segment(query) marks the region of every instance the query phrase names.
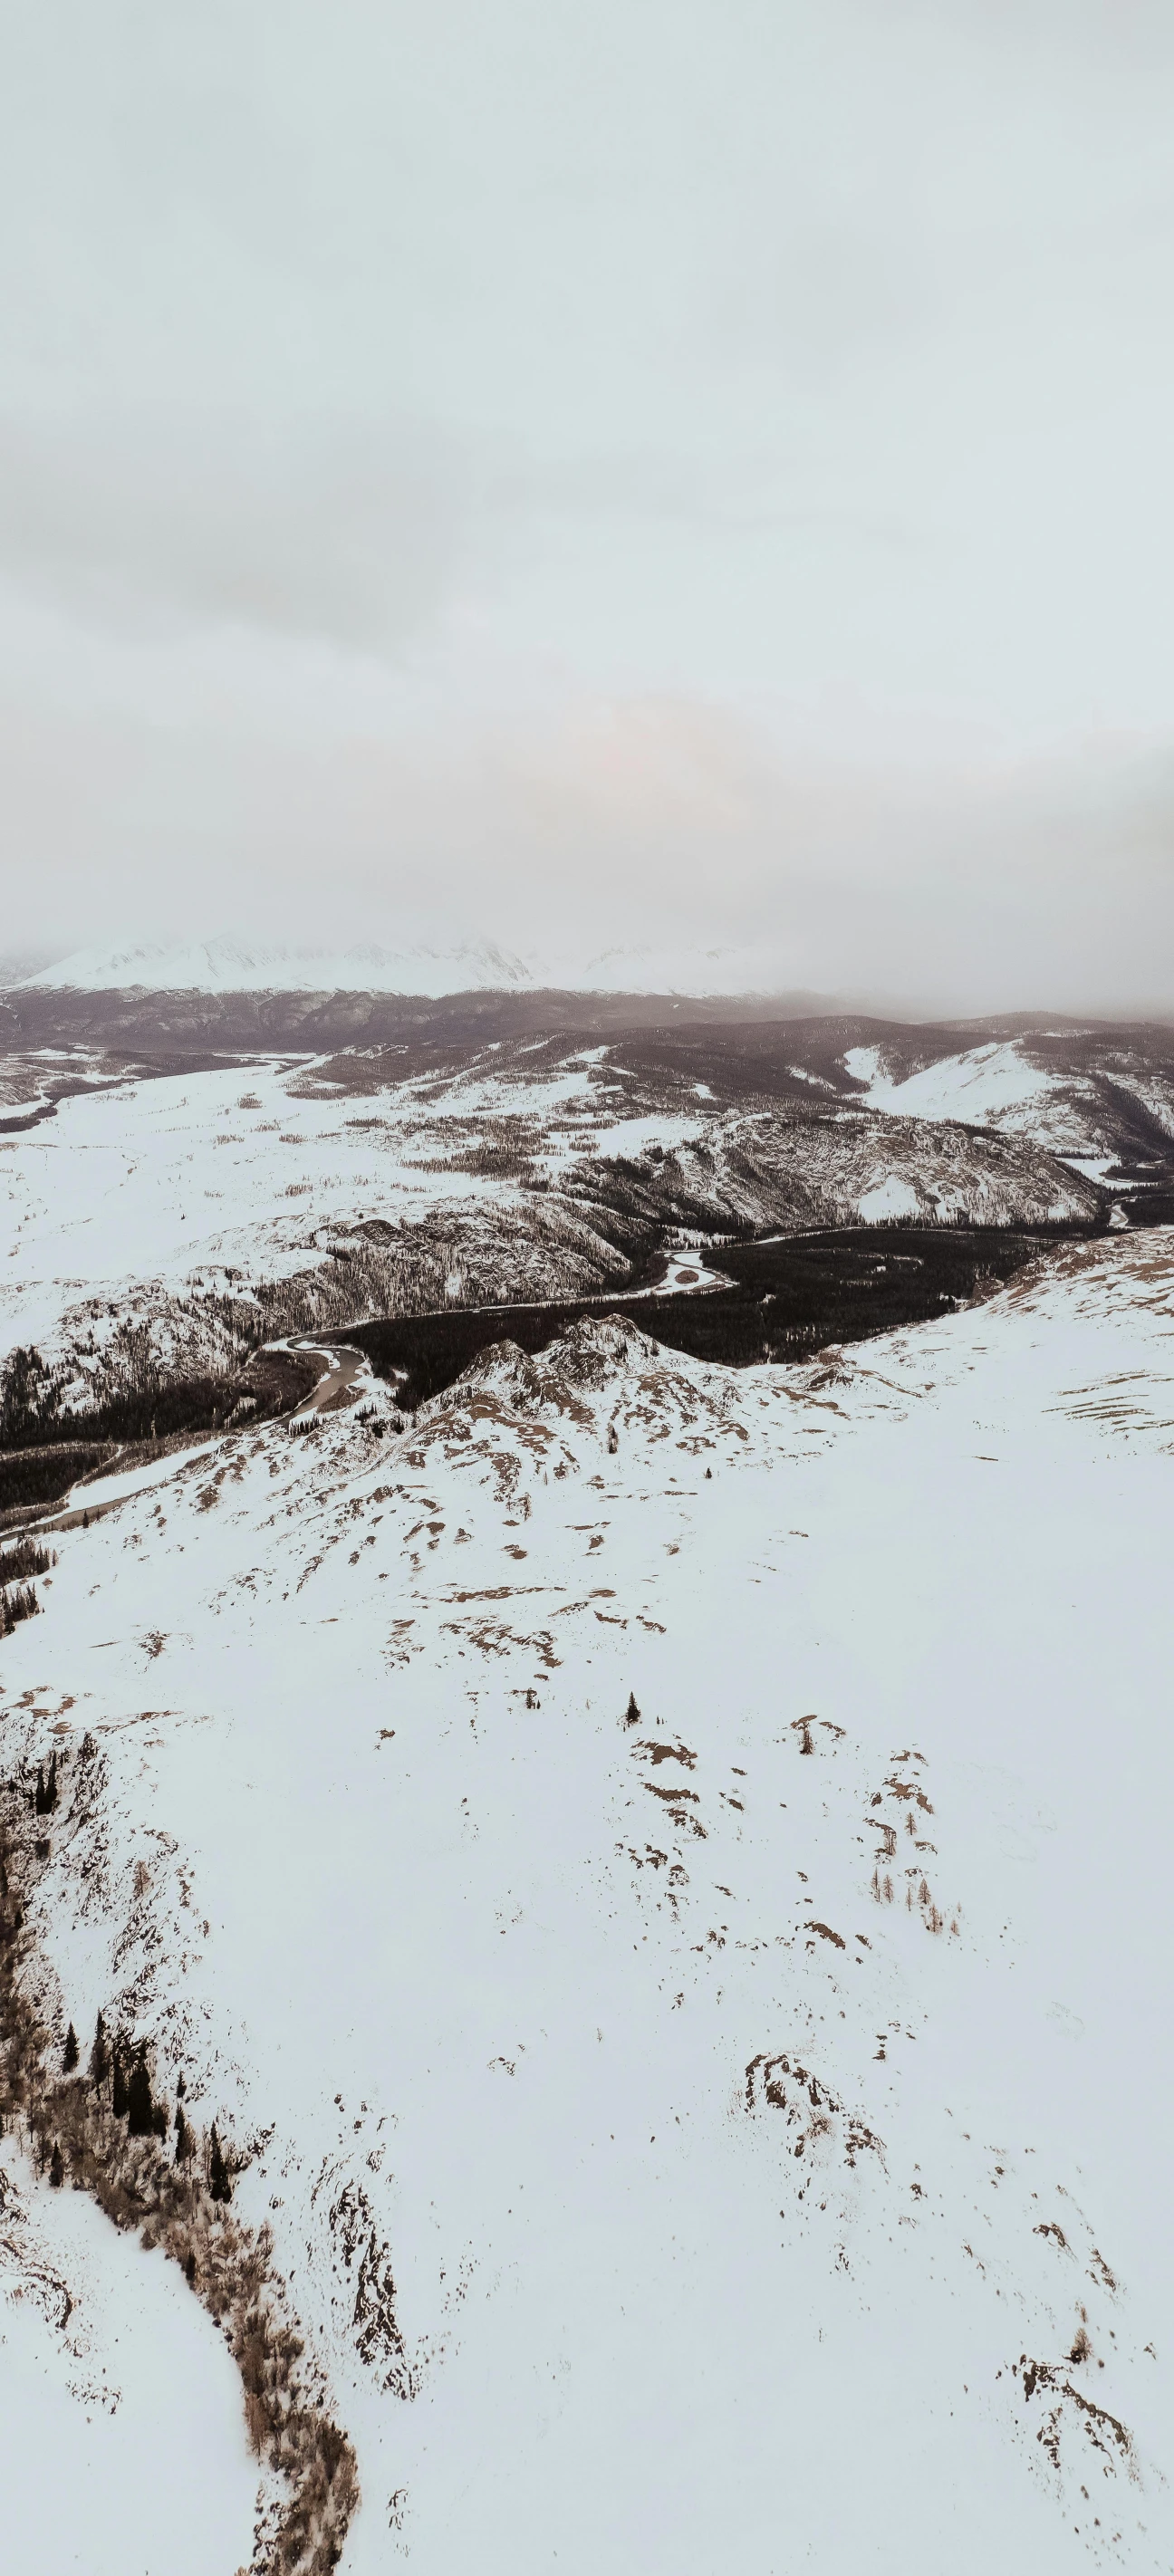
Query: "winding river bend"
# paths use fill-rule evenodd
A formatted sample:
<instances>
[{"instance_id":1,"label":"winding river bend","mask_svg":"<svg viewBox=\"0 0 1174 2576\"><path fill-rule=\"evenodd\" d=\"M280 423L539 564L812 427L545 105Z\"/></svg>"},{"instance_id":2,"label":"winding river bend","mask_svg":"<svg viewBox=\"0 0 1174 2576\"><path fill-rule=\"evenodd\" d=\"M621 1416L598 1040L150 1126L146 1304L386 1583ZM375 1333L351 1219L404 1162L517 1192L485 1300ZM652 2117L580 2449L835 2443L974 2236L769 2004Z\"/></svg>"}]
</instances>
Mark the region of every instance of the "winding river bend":
<instances>
[{"instance_id":1,"label":"winding river bend","mask_svg":"<svg viewBox=\"0 0 1174 2576\"><path fill-rule=\"evenodd\" d=\"M452 1306L361 1321L351 1326L285 1337L262 1346L251 1361L316 1363L316 1383L291 1389L277 1407L294 1430L353 1400L364 1378L372 1374L393 1386L400 1411L409 1412L451 1383L485 1346L506 1338L533 1354L575 1323L610 1312L626 1317L667 1348L724 1366L783 1365L813 1358L819 1351L927 1321L1002 1286L1027 1264L1089 1235L1091 1228L1058 1225L1023 1228L913 1225L900 1221L748 1238L676 1238L662 1249L659 1274L639 1285L607 1287L578 1298ZM100 1516L142 1485L163 1481L209 1440L245 1424L225 1424L223 1392L214 1416L198 1416L164 1455L114 1449L53 1508L29 1511L24 1525L52 1531ZM257 1420L275 1411L271 1393Z\"/></svg>"}]
</instances>

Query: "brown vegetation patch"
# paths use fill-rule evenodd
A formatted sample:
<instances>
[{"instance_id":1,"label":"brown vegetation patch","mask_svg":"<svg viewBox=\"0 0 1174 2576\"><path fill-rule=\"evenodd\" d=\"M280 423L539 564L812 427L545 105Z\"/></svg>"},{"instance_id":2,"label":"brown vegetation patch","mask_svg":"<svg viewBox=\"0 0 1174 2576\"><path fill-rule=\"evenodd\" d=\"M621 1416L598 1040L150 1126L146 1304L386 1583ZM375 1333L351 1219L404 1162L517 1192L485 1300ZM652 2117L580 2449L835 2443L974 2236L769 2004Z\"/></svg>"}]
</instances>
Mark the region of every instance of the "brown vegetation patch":
<instances>
[{"instance_id":1,"label":"brown vegetation patch","mask_svg":"<svg viewBox=\"0 0 1174 2576\"><path fill-rule=\"evenodd\" d=\"M883 2160L883 2142L857 2117L845 2111L845 2107L812 2072L786 2054L769 2055L762 2051L748 2062L744 2074L745 2109L752 2114L762 2107L782 2114L789 2129L798 2133L792 2152L797 2159L823 2148L825 2153L838 2147L844 2161L854 2172L858 2156L867 2149Z\"/></svg>"},{"instance_id":2,"label":"brown vegetation patch","mask_svg":"<svg viewBox=\"0 0 1174 2576\"><path fill-rule=\"evenodd\" d=\"M1068 2368L1091 2358L1088 2338L1081 2334L1063 2363L1040 2362L1022 2353L1012 2367L1012 2376L1021 2382L1025 2403L1030 2403L1038 2392L1054 2395L1055 2402L1049 2406L1035 2436L1056 2470L1060 2467L1061 2438L1066 2421L1078 2427L1100 2457L1107 2475L1123 2464L1131 2476L1137 2476L1133 2439L1121 2420L1091 2399L1065 2375Z\"/></svg>"}]
</instances>

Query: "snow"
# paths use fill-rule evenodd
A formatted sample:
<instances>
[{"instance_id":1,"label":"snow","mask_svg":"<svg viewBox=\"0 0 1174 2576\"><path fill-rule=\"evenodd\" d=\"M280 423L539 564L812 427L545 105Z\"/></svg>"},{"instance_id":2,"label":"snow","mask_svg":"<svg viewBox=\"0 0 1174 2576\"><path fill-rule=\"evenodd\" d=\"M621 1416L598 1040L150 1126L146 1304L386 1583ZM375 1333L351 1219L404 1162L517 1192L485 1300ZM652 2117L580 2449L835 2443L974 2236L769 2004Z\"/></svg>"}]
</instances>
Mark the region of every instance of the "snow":
<instances>
[{"instance_id":1,"label":"snow","mask_svg":"<svg viewBox=\"0 0 1174 2576\"><path fill-rule=\"evenodd\" d=\"M467 1115L488 1116L495 1115L545 1116L574 1101L585 1109L594 1097L593 1065L581 1058L569 1060L566 1070L532 1080L506 1079L494 1072L483 1078L475 1074L458 1078L452 1087L451 1102ZM520 1057L537 1049L519 1049Z\"/></svg>"},{"instance_id":2,"label":"snow","mask_svg":"<svg viewBox=\"0 0 1174 2576\"><path fill-rule=\"evenodd\" d=\"M936 1060L900 1077L877 1045L851 1047L843 1057L845 1069L866 1087L864 1096L875 1110L933 1120L958 1120L999 1133L1029 1137L1083 1170L1096 1171L1118 1159L1123 1133L1120 1115L1112 1100L1113 1090L1141 1104L1167 1136L1174 1136L1174 1089L1164 1065L1133 1071L1122 1066L1119 1054L1136 1040L1137 1032L1102 1032L1100 1047L1080 1050L1064 1071L1037 1062L1036 1043L1047 1043L1047 1031L1020 1040L993 1042Z\"/></svg>"},{"instance_id":3,"label":"snow","mask_svg":"<svg viewBox=\"0 0 1174 2576\"><path fill-rule=\"evenodd\" d=\"M902 1080L892 1080L876 1047L855 1047L846 1052L843 1061L848 1072L868 1085L867 1096L870 1105L884 1110L933 1119L960 1119L975 1125L997 1124L1010 1112L1041 1108L1052 1093L1065 1087L1061 1079L1031 1064L1016 1043L995 1043L936 1061Z\"/></svg>"},{"instance_id":4,"label":"snow","mask_svg":"<svg viewBox=\"0 0 1174 2576\"><path fill-rule=\"evenodd\" d=\"M826 1077L816 1074L809 1069L793 1064L788 1066L787 1070L792 1077L811 1087L827 1093L834 1093L835 1087ZM862 1050L858 1049L851 1052L855 1057L875 1055L875 1050ZM849 1070L855 1070L855 1065L849 1065Z\"/></svg>"},{"instance_id":5,"label":"snow","mask_svg":"<svg viewBox=\"0 0 1174 2576\"><path fill-rule=\"evenodd\" d=\"M600 1155L635 1159L655 1145L670 1152L705 1135L705 1126L699 1120L653 1114L645 1117L622 1119L596 1129L592 1138L593 1150Z\"/></svg>"},{"instance_id":6,"label":"snow","mask_svg":"<svg viewBox=\"0 0 1174 2576\"><path fill-rule=\"evenodd\" d=\"M242 2565L251 2554L257 2471L247 2452L238 2375L211 2321L189 2295L176 2269L117 2231L84 2195L40 2181L10 2136L0 2140L0 2486L6 2563L12 2568L97 2576L201 2576Z\"/></svg>"},{"instance_id":7,"label":"snow","mask_svg":"<svg viewBox=\"0 0 1174 2576\"><path fill-rule=\"evenodd\" d=\"M709 1259L699 1257L696 1252L674 1250L668 1254L663 1276L648 1290L634 1292L638 1295L651 1295L700 1293L734 1284L730 1275L714 1265Z\"/></svg>"},{"instance_id":8,"label":"snow","mask_svg":"<svg viewBox=\"0 0 1174 2576\"><path fill-rule=\"evenodd\" d=\"M243 2214L269 2217L300 2320L357 2450L363 2493L343 2576L408 2564L420 2576L675 2571L860 2567L914 2576L1171 2564L1168 2123L1174 2055L1168 1988L1174 1906L1166 1849L1174 1747L1166 1721L1169 1457L1174 1447L1174 1238L1160 1232L1079 1248L981 1306L802 1370L711 1371L602 1320L535 1362L492 1354L394 1441L341 1415L301 1442L272 1427L238 1436L59 1546L43 1609L0 1649L5 1765L91 1730L108 1773L94 1817L63 1821L29 1926L46 1962L45 2008L85 2028L125 1990L170 2083L183 2062L198 2118L272 2136L238 2187ZM395 2328L361 2357L346 2245L352 2221L394 2278ZM896 1902L876 1900L874 1852L892 1836ZM1026 2393L1021 2354L1057 2373ZM1035 2437L1056 2410L1059 2467ZM1067 2360L1083 2313L1089 2358Z\"/></svg>"},{"instance_id":9,"label":"snow","mask_svg":"<svg viewBox=\"0 0 1174 2576\"><path fill-rule=\"evenodd\" d=\"M198 1445L171 1452L135 1468L115 1469L108 1473L79 1483L72 1487L59 1508L63 1511L92 1510L111 1500L120 1500L129 1495L153 1490L179 1472L194 1458L206 1459L209 1447L206 1441Z\"/></svg>"},{"instance_id":10,"label":"snow","mask_svg":"<svg viewBox=\"0 0 1174 2576\"><path fill-rule=\"evenodd\" d=\"M894 1176L863 1194L859 1202L859 1216L863 1223L881 1223L920 1213L920 1202L916 1192L909 1184Z\"/></svg>"}]
</instances>

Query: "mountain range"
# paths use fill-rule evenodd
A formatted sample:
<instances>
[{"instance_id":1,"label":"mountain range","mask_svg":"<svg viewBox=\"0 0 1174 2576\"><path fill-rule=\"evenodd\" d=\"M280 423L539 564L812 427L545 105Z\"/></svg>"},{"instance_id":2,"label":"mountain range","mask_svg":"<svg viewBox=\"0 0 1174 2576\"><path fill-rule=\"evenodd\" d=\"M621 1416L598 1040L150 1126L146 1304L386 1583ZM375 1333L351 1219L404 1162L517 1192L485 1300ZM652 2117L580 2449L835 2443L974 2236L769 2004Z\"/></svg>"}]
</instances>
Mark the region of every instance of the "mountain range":
<instances>
[{"instance_id":1,"label":"mountain range","mask_svg":"<svg viewBox=\"0 0 1174 2576\"><path fill-rule=\"evenodd\" d=\"M231 993L360 991L436 998L460 992L558 988L565 991L751 995L782 994L789 980L786 963L769 947L614 946L593 955L529 951L524 956L496 941L480 937L388 947L370 941L335 950L219 937L168 944L144 941L81 949L30 972L20 958L10 964L7 989L28 990ZM786 991L787 1001L816 999Z\"/></svg>"}]
</instances>

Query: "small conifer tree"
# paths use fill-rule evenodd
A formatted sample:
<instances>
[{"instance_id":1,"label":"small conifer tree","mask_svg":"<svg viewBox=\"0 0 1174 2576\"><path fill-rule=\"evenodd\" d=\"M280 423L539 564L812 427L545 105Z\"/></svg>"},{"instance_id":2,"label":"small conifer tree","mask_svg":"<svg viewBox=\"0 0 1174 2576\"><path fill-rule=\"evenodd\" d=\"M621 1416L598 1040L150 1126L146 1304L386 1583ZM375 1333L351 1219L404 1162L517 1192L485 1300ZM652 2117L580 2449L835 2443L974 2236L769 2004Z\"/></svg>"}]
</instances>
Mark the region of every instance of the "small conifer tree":
<instances>
[{"instance_id":1,"label":"small conifer tree","mask_svg":"<svg viewBox=\"0 0 1174 2576\"><path fill-rule=\"evenodd\" d=\"M63 2161L59 2142L55 2141L51 2158L49 2179L52 2188L61 2189L63 2182Z\"/></svg>"},{"instance_id":2,"label":"small conifer tree","mask_svg":"<svg viewBox=\"0 0 1174 2576\"><path fill-rule=\"evenodd\" d=\"M78 2042L72 2021L68 2026L63 2052L63 2070L65 2074L72 2074L78 2066L79 2056Z\"/></svg>"},{"instance_id":3,"label":"small conifer tree","mask_svg":"<svg viewBox=\"0 0 1174 2576\"><path fill-rule=\"evenodd\" d=\"M144 2047L140 2044L132 2061L127 2086L127 2102L129 2135L142 2137L152 2135L154 2126L154 2109Z\"/></svg>"},{"instance_id":4,"label":"small conifer tree","mask_svg":"<svg viewBox=\"0 0 1174 2576\"><path fill-rule=\"evenodd\" d=\"M635 1698L634 1693L630 1693L629 1700L625 1714L625 1725L630 1726L639 1723L641 1713Z\"/></svg>"},{"instance_id":5,"label":"small conifer tree","mask_svg":"<svg viewBox=\"0 0 1174 2576\"><path fill-rule=\"evenodd\" d=\"M116 2042L112 2066L112 2092L111 2105L115 2118L126 2117L128 2109L128 2090L126 2060L123 2046Z\"/></svg>"},{"instance_id":6,"label":"small conifer tree","mask_svg":"<svg viewBox=\"0 0 1174 2576\"><path fill-rule=\"evenodd\" d=\"M109 2051L107 2046L103 2013L99 2011L97 2015L94 2040L90 2060L90 2080L95 2089L100 2089L109 2071Z\"/></svg>"},{"instance_id":7,"label":"small conifer tree","mask_svg":"<svg viewBox=\"0 0 1174 2576\"><path fill-rule=\"evenodd\" d=\"M231 2182L219 2140L215 2122L211 2132L208 2178L208 2186L211 2199L216 2202L227 2203L231 2196Z\"/></svg>"}]
</instances>

